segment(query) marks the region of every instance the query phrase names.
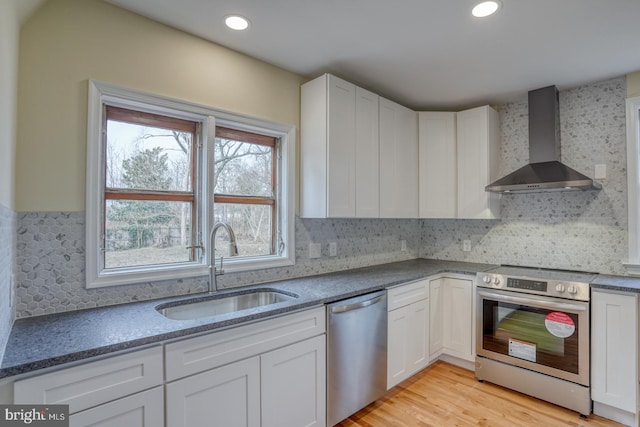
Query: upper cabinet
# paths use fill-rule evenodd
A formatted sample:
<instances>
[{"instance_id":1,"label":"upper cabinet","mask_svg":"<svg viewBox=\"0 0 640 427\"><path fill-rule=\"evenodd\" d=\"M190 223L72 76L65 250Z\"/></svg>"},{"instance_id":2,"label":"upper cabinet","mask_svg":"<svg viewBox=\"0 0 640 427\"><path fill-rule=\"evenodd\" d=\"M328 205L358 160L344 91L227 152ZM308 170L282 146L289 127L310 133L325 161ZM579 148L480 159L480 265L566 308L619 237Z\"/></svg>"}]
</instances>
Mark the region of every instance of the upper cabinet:
<instances>
[{"instance_id":1,"label":"upper cabinet","mask_svg":"<svg viewBox=\"0 0 640 427\"><path fill-rule=\"evenodd\" d=\"M420 197L420 218L448 218L491 219L500 217L500 195L486 192L484 187L497 178L499 156L498 113L488 105L460 112L419 112L419 121Z\"/></svg>"},{"instance_id":2,"label":"upper cabinet","mask_svg":"<svg viewBox=\"0 0 640 427\"><path fill-rule=\"evenodd\" d=\"M301 103L301 216L313 218L340 217L379 217L378 158L378 96L332 75L326 74L303 85Z\"/></svg>"},{"instance_id":3,"label":"upper cabinet","mask_svg":"<svg viewBox=\"0 0 640 427\"><path fill-rule=\"evenodd\" d=\"M416 218L418 214L418 145L417 136L418 128L416 112L386 99L380 98L380 217L387 218Z\"/></svg>"},{"instance_id":4,"label":"upper cabinet","mask_svg":"<svg viewBox=\"0 0 640 427\"><path fill-rule=\"evenodd\" d=\"M485 186L499 177L499 122L498 113L488 105L457 113L457 192L457 218L491 219L500 217L500 194L485 191Z\"/></svg>"},{"instance_id":5,"label":"upper cabinet","mask_svg":"<svg viewBox=\"0 0 640 427\"><path fill-rule=\"evenodd\" d=\"M419 217L424 218L456 218L457 212L457 170L456 147L456 112L419 112Z\"/></svg>"},{"instance_id":6,"label":"upper cabinet","mask_svg":"<svg viewBox=\"0 0 640 427\"><path fill-rule=\"evenodd\" d=\"M332 75L325 74L303 85L301 93L301 192L300 215L304 218L499 218L499 194L485 192L484 187L497 178L499 157L498 114L489 105L460 112L416 112Z\"/></svg>"}]
</instances>

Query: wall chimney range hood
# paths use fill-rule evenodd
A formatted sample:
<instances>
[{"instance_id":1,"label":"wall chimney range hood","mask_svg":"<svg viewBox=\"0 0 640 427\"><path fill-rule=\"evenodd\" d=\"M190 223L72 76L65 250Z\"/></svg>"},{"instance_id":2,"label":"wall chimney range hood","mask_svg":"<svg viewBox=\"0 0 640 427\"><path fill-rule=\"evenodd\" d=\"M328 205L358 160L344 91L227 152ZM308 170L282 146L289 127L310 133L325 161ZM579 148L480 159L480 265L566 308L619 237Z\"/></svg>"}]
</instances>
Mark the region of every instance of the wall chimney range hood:
<instances>
[{"instance_id":1,"label":"wall chimney range hood","mask_svg":"<svg viewBox=\"0 0 640 427\"><path fill-rule=\"evenodd\" d=\"M528 164L485 187L486 191L503 193L584 190L601 190L601 185L588 177L560 162L561 155L560 138L559 103L558 91L554 85L528 92L529 118L529 164Z\"/></svg>"}]
</instances>

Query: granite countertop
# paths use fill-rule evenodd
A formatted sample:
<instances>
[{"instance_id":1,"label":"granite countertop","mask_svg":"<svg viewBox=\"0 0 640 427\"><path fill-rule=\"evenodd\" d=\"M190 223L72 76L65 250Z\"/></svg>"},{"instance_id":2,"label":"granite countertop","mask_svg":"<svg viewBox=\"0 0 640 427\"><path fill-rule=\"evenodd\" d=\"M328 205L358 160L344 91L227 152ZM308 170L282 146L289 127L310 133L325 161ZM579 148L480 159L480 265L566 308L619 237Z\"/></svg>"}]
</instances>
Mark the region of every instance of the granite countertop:
<instances>
[{"instance_id":1,"label":"granite countertop","mask_svg":"<svg viewBox=\"0 0 640 427\"><path fill-rule=\"evenodd\" d=\"M243 290L272 289L298 295L297 299L233 313L192 320L168 320L155 309L157 305L205 296L205 294L168 298L20 319L14 323L0 367L0 378L16 375L100 355L187 336L192 334L229 327L277 315L344 299L445 272L475 275L477 272L496 267L495 265L424 259L417 259L306 277L298 278L227 290L218 292L218 296Z\"/></svg>"},{"instance_id":2,"label":"granite countertop","mask_svg":"<svg viewBox=\"0 0 640 427\"><path fill-rule=\"evenodd\" d=\"M591 288L596 288L629 292L635 292L640 293L640 277L619 276L599 274L591 283Z\"/></svg>"}]
</instances>

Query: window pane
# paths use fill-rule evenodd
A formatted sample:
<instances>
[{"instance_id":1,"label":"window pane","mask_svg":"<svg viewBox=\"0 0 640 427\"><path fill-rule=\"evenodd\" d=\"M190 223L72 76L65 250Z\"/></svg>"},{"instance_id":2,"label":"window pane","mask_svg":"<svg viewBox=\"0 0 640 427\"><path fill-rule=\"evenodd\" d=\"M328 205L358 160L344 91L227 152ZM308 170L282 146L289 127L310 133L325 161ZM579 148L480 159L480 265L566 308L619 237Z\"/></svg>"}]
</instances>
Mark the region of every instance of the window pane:
<instances>
[{"instance_id":1,"label":"window pane","mask_svg":"<svg viewBox=\"0 0 640 427\"><path fill-rule=\"evenodd\" d=\"M261 205L239 204L216 203L214 209L214 214L215 222L223 221L229 224L235 233L239 256L247 256L268 255L273 254L271 238L272 234L272 208L268 205ZM223 230L220 230L219 234L221 238L216 239L216 257L229 255L228 246L228 238Z\"/></svg>"},{"instance_id":2,"label":"window pane","mask_svg":"<svg viewBox=\"0 0 640 427\"><path fill-rule=\"evenodd\" d=\"M214 192L218 194L271 197L273 192L272 185L272 172L273 149L267 146L221 138L215 138Z\"/></svg>"},{"instance_id":3,"label":"window pane","mask_svg":"<svg viewBox=\"0 0 640 427\"><path fill-rule=\"evenodd\" d=\"M191 251L187 248L191 243L191 203L181 202L128 200L106 200L105 248L105 268L116 268L121 267L184 262L191 261Z\"/></svg>"},{"instance_id":4,"label":"window pane","mask_svg":"<svg viewBox=\"0 0 640 427\"><path fill-rule=\"evenodd\" d=\"M169 191L192 191L191 176L191 156L193 135L191 133L108 120L107 125L106 174L106 187L111 188L118 188Z\"/></svg>"}]
</instances>

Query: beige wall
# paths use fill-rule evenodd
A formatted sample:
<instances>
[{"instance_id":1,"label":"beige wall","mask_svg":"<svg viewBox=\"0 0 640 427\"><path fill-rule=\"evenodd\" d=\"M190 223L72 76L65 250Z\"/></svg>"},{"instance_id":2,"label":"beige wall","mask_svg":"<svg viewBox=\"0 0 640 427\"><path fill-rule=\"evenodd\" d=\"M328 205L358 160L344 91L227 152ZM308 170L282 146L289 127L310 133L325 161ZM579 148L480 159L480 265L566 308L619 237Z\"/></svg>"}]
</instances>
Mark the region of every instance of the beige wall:
<instances>
[{"instance_id":1,"label":"beige wall","mask_svg":"<svg viewBox=\"0 0 640 427\"><path fill-rule=\"evenodd\" d=\"M18 135L16 167L16 211L84 211L85 179L87 88L87 79L95 79L145 91L299 126L299 86L304 81L302 77L163 25L97 0L49 0L23 26L20 36L18 119Z\"/></svg>"},{"instance_id":2,"label":"beige wall","mask_svg":"<svg viewBox=\"0 0 640 427\"><path fill-rule=\"evenodd\" d=\"M19 25L16 5L17 0L2 0L0 4L0 204L10 208L14 210L14 159L16 140L16 122L18 65Z\"/></svg>"},{"instance_id":3,"label":"beige wall","mask_svg":"<svg viewBox=\"0 0 640 427\"><path fill-rule=\"evenodd\" d=\"M638 71L633 73L627 74L627 97L633 97L640 96L640 71Z\"/></svg>"}]
</instances>

